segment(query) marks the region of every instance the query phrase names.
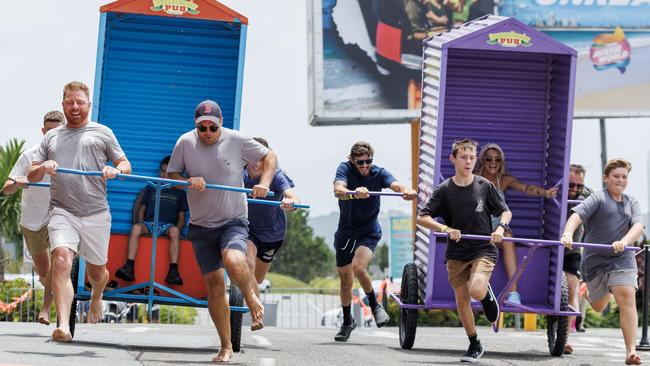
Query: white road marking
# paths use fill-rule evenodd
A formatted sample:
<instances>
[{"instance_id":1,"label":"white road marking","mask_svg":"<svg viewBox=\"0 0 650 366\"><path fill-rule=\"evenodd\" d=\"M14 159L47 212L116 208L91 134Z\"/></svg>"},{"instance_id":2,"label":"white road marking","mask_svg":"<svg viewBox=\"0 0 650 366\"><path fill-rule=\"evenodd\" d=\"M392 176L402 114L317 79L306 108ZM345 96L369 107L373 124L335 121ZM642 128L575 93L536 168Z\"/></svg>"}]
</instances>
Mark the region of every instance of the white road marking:
<instances>
[{"instance_id":1,"label":"white road marking","mask_svg":"<svg viewBox=\"0 0 650 366\"><path fill-rule=\"evenodd\" d=\"M133 333L144 333L150 331L155 331L159 330L158 328L140 327L135 327L124 330L124 332Z\"/></svg>"},{"instance_id":2,"label":"white road marking","mask_svg":"<svg viewBox=\"0 0 650 366\"><path fill-rule=\"evenodd\" d=\"M275 359L273 358L260 358L257 364L259 366L275 366L276 364Z\"/></svg>"}]
</instances>

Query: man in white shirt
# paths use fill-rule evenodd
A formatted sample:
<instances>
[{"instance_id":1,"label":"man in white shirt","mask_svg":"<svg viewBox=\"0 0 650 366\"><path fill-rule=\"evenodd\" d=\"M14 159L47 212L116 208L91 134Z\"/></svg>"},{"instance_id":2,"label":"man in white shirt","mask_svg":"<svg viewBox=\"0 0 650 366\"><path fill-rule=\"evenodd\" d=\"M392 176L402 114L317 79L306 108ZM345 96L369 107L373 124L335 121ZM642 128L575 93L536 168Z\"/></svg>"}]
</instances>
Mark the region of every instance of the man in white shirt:
<instances>
[{"instance_id":1,"label":"man in white shirt","mask_svg":"<svg viewBox=\"0 0 650 366\"><path fill-rule=\"evenodd\" d=\"M20 227L28 250L33 259L34 268L44 288L43 303L38 316L38 322L49 326L49 313L52 300L51 287L51 279L49 274L50 264L48 232L47 227L50 196L49 188L35 187L26 190L27 176L34 156L38 150L39 144L27 149L20 155L1 191L7 196L16 193L19 188L23 188L21 200L21 206ZM50 130L62 126L65 122L64 114L58 111L49 111L44 117L42 132L44 134ZM49 175L44 181L49 183Z\"/></svg>"}]
</instances>

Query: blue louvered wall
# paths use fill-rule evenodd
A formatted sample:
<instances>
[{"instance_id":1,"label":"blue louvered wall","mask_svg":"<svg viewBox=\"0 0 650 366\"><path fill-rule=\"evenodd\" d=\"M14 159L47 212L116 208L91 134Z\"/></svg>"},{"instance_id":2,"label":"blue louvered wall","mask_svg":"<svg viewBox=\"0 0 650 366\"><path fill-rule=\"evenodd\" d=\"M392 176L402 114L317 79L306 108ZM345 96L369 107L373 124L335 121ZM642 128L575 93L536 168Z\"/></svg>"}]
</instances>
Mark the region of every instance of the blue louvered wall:
<instances>
[{"instance_id":1,"label":"blue louvered wall","mask_svg":"<svg viewBox=\"0 0 650 366\"><path fill-rule=\"evenodd\" d=\"M101 15L94 99L93 120L111 127L132 165L134 174L157 176L159 163L164 156L170 155L179 136L195 127L193 119L195 106L204 99L213 99L221 105L225 127L238 129L246 26L242 24L203 20L116 13L109 12ZM143 182L109 182L108 190L109 202L113 219L112 233L128 233L131 227L132 207L136 194L144 187Z\"/></svg>"}]
</instances>

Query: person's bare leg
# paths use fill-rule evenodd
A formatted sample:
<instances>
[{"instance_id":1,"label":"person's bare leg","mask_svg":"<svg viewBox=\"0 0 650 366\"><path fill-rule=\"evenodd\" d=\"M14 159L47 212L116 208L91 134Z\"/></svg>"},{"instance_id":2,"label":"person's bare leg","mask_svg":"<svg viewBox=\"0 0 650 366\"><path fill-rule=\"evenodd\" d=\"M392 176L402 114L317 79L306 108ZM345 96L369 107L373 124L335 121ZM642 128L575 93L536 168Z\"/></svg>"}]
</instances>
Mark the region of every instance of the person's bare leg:
<instances>
[{"instance_id":1,"label":"person's bare leg","mask_svg":"<svg viewBox=\"0 0 650 366\"><path fill-rule=\"evenodd\" d=\"M180 230L175 226L171 226L167 231L167 235L170 241L169 253L170 257L170 263L178 263L179 259L180 243Z\"/></svg>"},{"instance_id":2,"label":"person's bare leg","mask_svg":"<svg viewBox=\"0 0 650 366\"><path fill-rule=\"evenodd\" d=\"M638 319L635 294L636 290L630 286L612 286L610 289L613 294L619 308L620 316L620 323L624 339L626 350L626 360L630 358L632 355L636 355L640 363L640 357L636 354L635 343L636 335L638 327Z\"/></svg>"},{"instance_id":3,"label":"person's bare leg","mask_svg":"<svg viewBox=\"0 0 650 366\"><path fill-rule=\"evenodd\" d=\"M257 284L261 284L264 280L266 276L268 273L271 263L264 262L256 258L256 262L254 274ZM259 292L259 286L256 286L257 291Z\"/></svg>"},{"instance_id":4,"label":"person's bare leg","mask_svg":"<svg viewBox=\"0 0 650 366\"><path fill-rule=\"evenodd\" d=\"M242 292L250 313L252 321L257 323L263 327L264 307L262 303L257 296L253 288L252 284L254 280L252 279L253 275L250 271L246 262L246 253L235 249L224 249L222 253L223 262L226 270L233 283L238 286ZM253 329L258 330L261 328Z\"/></svg>"},{"instance_id":5,"label":"person's bare leg","mask_svg":"<svg viewBox=\"0 0 650 366\"><path fill-rule=\"evenodd\" d=\"M517 260L515 244L512 242L507 241L503 241L501 244L504 265L508 279L513 277L517 269ZM515 282L512 287L509 291L517 291L517 283ZM509 231L503 234L506 237L512 237L512 235Z\"/></svg>"},{"instance_id":6,"label":"person's bare leg","mask_svg":"<svg viewBox=\"0 0 650 366\"><path fill-rule=\"evenodd\" d=\"M127 259L134 260L137 254L138 247L139 243L139 236L148 234L148 230L147 230L145 225L141 223L135 223L132 227L129 237L127 253Z\"/></svg>"},{"instance_id":7,"label":"person's bare leg","mask_svg":"<svg viewBox=\"0 0 650 366\"><path fill-rule=\"evenodd\" d=\"M224 275L224 268L203 275L208 294L208 309L212 320L215 326L220 339L220 348L219 353L211 360L214 362L228 362L233 354L231 339L230 316L230 308L226 296L226 291Z\"/></svg>"},{"instance_id":8,"label":"person's bare leg","mask_svg":"<svg viewBox=\"0 0 650 366\"><path fill-rule=\"evenodd\" d=\"M475 320L474 314L471 307L471 301L469 292L469 288L467 284L464 284L454 289L455 299L457 307L458 316L465 331L468 336L472 335L476 333Z\"/></svg>"},{"instance_id":9,"label":"person's bare leg","mask_svg":"<svg viewBox=\"0 0 650 366\"><path fill-rule=\"evenodd\" d=\"M364 246L359 246L356 250L353 258L352 265L352 269L361 286L366 293L368 293L374 290L372 286L372 279L367 271L368 265L373 255L372 251L368 248Z\"/></svg>"},{"instance_id":10,"label":"person's bare leg","mask_svg":"<svg viewBox=\"0 0 650 366\"><path fill-rule=\"evenodd\" d=\"M579 311L579 281L578 277L571 273L565 272L567 280L569 300L569 304L575 311ZM576 316L570 316L567 326L567 334L571 334L571 325L575 322ZM573 347L567 342L565 348L565 353L573 353Z\"/></svg>"},{"instance_id":11,"label":"person's bare leg","mask_svg":"<svg viewBox=\"0 0 650 366\"><path fill-rule=\"evenodd\" d=\"M469 295L473 298L480 301L486 297L488 289L489 277L484 274L480 273L475 273L470 276L468 287Z\"/></svg>"},{"instance_id":12,"label":"person's bare leg","mask_svg":"<svg viewBox=\"0 0 650 366\"><path fill-rule=\"evenodd\" d=\"M86 262L86 270L89 281L92 287L90 307L87 319L89 322L94 324L100 322L102 318L102 297L104 289L109 279L109 273L105 265L96 265Z\"/></svg>"},{"instance_id":13,"label":"person's bare leg","mask_svg":"<svg viewBox=\"0 0 650 366\"><path fill-rule=\"evenodd\" d=\"M256 273L257 255L257 248L253 242L247 239L247 245L246 262L250 272L252 273ZM251 276L251 286L255 292L256 296L260 297L259 287L256 281L256 276Z\"/></svg>"},{"instance_id":14,"label":"person's bare leg","mask_svg":"<svg viewBox=\"0 0 650 366\"><path fill-rule=\"evenodd\" d=\"M68 342L72 340L69 325L70 310L74 294L70 276L70 272L72 267L72 263L75 253L70 249L66 247L58 247L53 250L52 255L53 256L51 274L53 297L56 307L57 319L59 319L59 326L52 332L52 340L60 342Z\"/></svg>"},{"instance_id":15,"label":"person's bare leg","mask_svg":"<svg viewBox=\"0 0 650 366\"><path fill-rule=\"evenodd\" d=\"M352 294L354 279L354 273L352 267L352 263L343 267L337 267L337 271L339 276L340 282L340 298L342 306L350 306L352 301L353 294Z\"/></svg>"},{"instance_id":16,"label":"person's bare leg","mask_svg":"<svg viewBox=\"0 0 650 366\"><path fill-rule=\"evenodd\" d=\"M39 276L39 280L42 284L44 288L43 298L43 302L37 318L39 323L49 325L49 316L52 299L52 294L50 270L51 259L47 249L32 255L35 271Z\"/></svg>"},{"instance_id":17,"label":"person's bare leg","mask_svg":"<svg viewBox=\"0 0 650 366\"><path fill-rule=\"evenodd\" d=\"M594 300L592 299L588 299L593 310L598 313L602 312L609 305L611 298L611 294L608 294L599 299Z\"/></svg>"}]
</instances>

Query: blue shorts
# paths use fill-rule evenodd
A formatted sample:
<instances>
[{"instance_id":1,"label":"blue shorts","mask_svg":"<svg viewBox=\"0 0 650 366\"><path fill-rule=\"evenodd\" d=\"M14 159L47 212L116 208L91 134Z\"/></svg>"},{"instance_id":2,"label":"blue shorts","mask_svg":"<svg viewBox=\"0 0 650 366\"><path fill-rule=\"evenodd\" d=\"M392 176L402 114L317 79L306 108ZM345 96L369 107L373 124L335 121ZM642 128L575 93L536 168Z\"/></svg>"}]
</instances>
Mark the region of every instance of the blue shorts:
<instances>
[{"instance_id":1,"label":"blue shorts","mask_svg":"<svg viewBox=\"0 0 650 366\"><path fill-rule=\"evenodd\" d=\"M343 236L336 233L335 238L334 245L336 253L336 263L337 267L343 267L352 263L356 249L360 246L368 247L373 253L381 237L381 234L371 234L355 239Z\"/></svg>"},{"instance_id":2,"label":"blue shorts","mask_svg":"<svg viewBox=\"0 0 650 366\"><path fill-rule=\"evenodd\" d=\"M166 235L169 228L176 225L170 223L166 223L160 222L159 221L158 226L157 236L162 236ZM144 221L143 223L150 234L153 235L154 231L154 222L148 221Z\"/></svg>"},{"instance_id":3,"label":"blue shorts","mask_svg":"<svg viewBox=\"0 0 650 366\"><path fill-rule=\"evenodd\" d=\"M227 249L236 249L246 254L248 233L248 222L244 219L234 219L219 227L211 228L190 224L187 237L192 243L194 253L202 274L207 274L217 270L223 268L223 263L222 252Z\"/></svg>"}]
</instances>

